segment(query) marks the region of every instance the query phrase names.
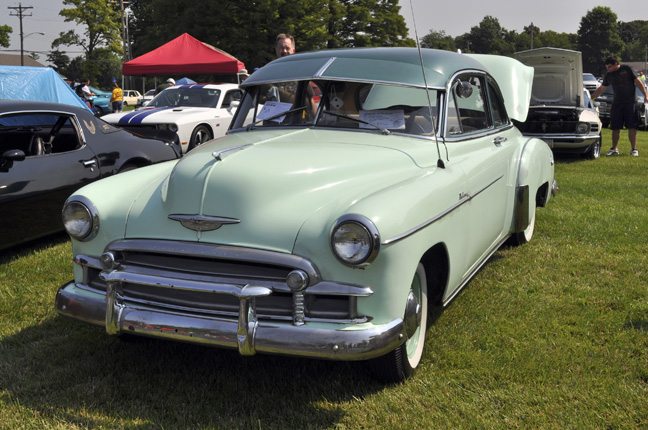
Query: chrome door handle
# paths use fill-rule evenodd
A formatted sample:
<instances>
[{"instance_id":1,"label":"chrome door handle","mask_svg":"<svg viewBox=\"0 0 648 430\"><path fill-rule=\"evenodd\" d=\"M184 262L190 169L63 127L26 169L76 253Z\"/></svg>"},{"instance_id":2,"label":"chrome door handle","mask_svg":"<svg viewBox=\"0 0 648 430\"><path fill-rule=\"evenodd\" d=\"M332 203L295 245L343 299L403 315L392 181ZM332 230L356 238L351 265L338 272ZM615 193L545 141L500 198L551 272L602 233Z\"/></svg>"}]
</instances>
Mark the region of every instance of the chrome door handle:
<instances>
[{"instance_id":1,"label":"chrome door handle","mask_svg":"<svg viewBox=\"0 0 648 430\"><path fill-rule=\"evenodd\" d=\"M96 159L90 159L92 160L87 160L82 162L85 168L86 167L92 167L96 166L97 162Z\"/></svg>"},{"instance_id":2,"label":"chrome door handle","mask_svg":"<svg viewBox=\"0 0 648 430\"><path fill-rule=\"evenodd\" d=\"M496 145L503 143L507 141L507 139L508 138L499 136L494 138L493 143Z\"/></svg>"}]
</instances>

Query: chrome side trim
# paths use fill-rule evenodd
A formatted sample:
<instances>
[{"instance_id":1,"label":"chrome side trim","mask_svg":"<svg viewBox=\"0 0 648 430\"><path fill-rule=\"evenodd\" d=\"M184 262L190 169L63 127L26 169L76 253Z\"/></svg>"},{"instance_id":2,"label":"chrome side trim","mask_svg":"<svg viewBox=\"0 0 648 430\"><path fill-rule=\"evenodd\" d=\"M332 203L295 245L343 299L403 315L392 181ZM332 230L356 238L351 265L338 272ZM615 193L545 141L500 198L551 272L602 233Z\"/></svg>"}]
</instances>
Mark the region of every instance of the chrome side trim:
<instances>
[{"instance_id":1,"label":"chrome side trim","mask_svg":"<svg viewBox=\"0 0 648 430\"><path fill-rule=\"evenodd\" d=\"M500 176L472 194L461 193L459 201L442 212L413 228L399 235L393 237L382 242L382 245L386 245L395 243L410 236L427 227L433 223L441 219L459 207L468 202L504 177L501 174Z\"/></svg>"}]
</instances>

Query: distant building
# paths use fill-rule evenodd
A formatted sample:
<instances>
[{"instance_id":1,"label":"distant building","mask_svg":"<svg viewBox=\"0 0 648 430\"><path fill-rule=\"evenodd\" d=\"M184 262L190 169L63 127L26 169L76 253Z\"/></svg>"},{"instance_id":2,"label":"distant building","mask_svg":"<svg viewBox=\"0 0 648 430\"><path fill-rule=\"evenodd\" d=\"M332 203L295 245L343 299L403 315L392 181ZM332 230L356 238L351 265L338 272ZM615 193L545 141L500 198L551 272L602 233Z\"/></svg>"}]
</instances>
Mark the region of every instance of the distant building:
<instances>
[{"instance_id":1,"label":"distant building","mask_svg":"<svg viewBox=\"0 0 648 430\"><path fill-rule=\"evenodd\" d=\"M10 54L0 54L0 65L13 66L21 66L21 59L20 55ZM24 66L39 67L47 67L47 66L35 60L27 55L25 55L23 60Z\"/></svg>"}]
</instances>

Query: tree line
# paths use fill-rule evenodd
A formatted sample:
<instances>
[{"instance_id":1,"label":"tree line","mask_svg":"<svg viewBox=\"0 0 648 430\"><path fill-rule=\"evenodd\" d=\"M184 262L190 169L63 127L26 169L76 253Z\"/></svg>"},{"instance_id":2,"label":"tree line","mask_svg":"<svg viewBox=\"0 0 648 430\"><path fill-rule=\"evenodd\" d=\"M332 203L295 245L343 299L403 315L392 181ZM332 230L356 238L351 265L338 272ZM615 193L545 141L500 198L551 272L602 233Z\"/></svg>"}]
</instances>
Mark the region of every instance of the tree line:
<instances>
[{"instance_id":1,"label":"tree line","mask_svg":"<svg viewBox=\"0 0 648 430\"><path fill-rule=\"evenodd\" d=\"M560 33L550 30L544 31L533 25L525 26L521 33L507 30L501 26L497 18L488 15L476 26L472 27L469 32L454 38L441 31L432 31L421 38L421 45L430 48L453 50L459 49L465 52L511 56L516 52L533 48L550 47L581 51L583 60L583 70L601 77L605 72L604 59L612 55L623 61L645 61L648 50L648 20L637 20L629 22L619 22L616 14L608 7L595 7L582 17L577 33Z\"/></svg>"},{"instance_id":2,"label":"tree line","mask_svg":"<svg viewBox=\"0 0 648 430\"><path fill-rule=\"evenodd\" d=\"M186 32L206 43L228 52L245 63L250 72L274 59L274 44L277 33L288 33L295 37L298 52L326 49L379 46L416 46L416 41L408 37L408 28L400 11L399 0L300 0L298 5L287 0L229 0L209 1L187 0L129 0L126 15L122 13L119 0L63 0L65 8L60 11L66 22L77 23L76 29L61 33L52 43L52 50L46 58L58 72L72 80L86 77L104 88L111 86L112 77L121 78L121 63L152 50ZM467 33L456 37L449 36L442 30L433 30L419 39L422 47L509 56L518 51L547 46L582 51L584 70L600 76L604 73L603 59L613 54L623 61L644 61L648 44L648 21L619 22L615 13L609 7L595 7L582 17L577 34L542 30L531 23L520 33L503 28L495 17L487 16ZM0 46L8 46L10 27L0 25ZM71 47L83 49L83 55L70 60L64 50ZM124 44L123 28L127 28L127 40ZM214 77L197 77L202 81Z\"/></svg>"}]
</instances>

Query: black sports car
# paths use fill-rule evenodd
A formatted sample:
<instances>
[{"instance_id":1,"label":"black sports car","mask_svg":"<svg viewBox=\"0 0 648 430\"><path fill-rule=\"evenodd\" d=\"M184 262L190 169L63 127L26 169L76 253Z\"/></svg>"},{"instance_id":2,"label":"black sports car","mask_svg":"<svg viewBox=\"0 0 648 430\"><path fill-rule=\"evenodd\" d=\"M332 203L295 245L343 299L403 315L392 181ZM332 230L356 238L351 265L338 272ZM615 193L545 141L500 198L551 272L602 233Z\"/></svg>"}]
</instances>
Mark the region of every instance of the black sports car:
<instances>
[{"instance_id":1,"label":"black sports car","mask_svg":"<svg viewBox=\"0 0 648 430\"><path fill-rule=\"evenodd\" d=\"M66 198L79 188L91 182L121 172L181 157L181 148L176 134L170 131L158 130L142 131L151 134L143 136L115 127L94 116L90 111L64 104L26 101L0 100L0 250L34 239L63 230L61 211Z\"/></svg>"}]
</instances>

